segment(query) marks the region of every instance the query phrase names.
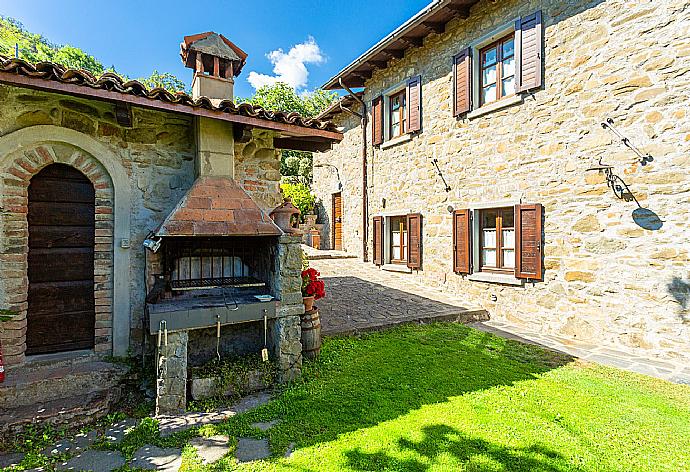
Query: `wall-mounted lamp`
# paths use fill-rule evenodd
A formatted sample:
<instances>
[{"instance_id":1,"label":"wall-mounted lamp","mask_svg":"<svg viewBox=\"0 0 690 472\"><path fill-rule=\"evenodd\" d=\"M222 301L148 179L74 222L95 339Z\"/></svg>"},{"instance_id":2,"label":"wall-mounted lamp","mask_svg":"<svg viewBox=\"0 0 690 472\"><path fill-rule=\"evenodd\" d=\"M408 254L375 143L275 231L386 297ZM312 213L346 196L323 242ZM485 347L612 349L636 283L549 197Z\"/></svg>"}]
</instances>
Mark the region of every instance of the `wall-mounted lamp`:
<instances>
[{"instance_id":1,"label":"wall-mounted lamp","mask_svg":"<svg viewBox=\"0 0 690 472\"><path fill-rule=\"evenodd\" d=\"M454 211L454 207L452 205L448 205L447 207L447 211L452 214Z\"/></svg>"},{"instance_id":2,"label":"wall-mounted lamp","mask_svg":"<svg viewBox=\"0 0 690 472\"><path fill-rule=\"evenodd\" d=\"M613 125L614 121L612 118L608 118L600 125L605 129L607 129L614 133L621 141L624 145L630 149L638 156L640 164L644 166L648 163L654 160L650 153L644 154L635 146L630 142L629 138L623 136Z\"/></svg>"},{"instance_id":3,"label":"wall-mounted lamp","mask_svg":"<svg viewBox=\"0 0 690 472\"><path fill-rule=\"evenodd\" d=\"M382 198L381 200L381 204L382 208L384 208L385 210L386 204L386 198Z\"/></svg>"}]
</instances>

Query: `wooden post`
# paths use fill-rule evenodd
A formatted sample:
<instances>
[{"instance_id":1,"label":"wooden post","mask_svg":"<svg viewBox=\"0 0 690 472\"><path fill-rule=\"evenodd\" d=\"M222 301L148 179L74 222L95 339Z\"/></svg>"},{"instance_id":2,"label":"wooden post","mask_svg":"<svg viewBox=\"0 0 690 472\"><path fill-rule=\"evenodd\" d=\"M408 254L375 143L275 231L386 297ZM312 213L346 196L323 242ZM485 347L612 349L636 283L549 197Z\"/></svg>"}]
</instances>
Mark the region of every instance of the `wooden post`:
<instances>
[{"instance_id":1,"label":"wooden post","mask_svg":"<svg viewBox=\"0 0 690 472\"><path fill-rule=\"evenodd\" d=\"M203 56L201 52L196 52L196 68L195 72L202 74L204 73Z\"/></svg>"}]
</instances>

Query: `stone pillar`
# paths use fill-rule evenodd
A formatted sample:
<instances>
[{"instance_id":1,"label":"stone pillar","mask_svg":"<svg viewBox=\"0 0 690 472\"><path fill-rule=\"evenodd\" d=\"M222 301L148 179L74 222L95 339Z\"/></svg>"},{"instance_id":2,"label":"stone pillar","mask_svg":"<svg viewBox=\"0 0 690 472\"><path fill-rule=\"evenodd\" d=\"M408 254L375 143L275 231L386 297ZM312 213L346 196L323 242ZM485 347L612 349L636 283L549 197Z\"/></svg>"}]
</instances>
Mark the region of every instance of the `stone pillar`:
<instances>
[{"instance_id":1,"label":"stone pillar","mask_svg":"<svg viewBox=\"0 0 690 472\"><path fill-rule=\"evenodd\" d=\"M304 313L301 291L301 265L302 261L301 236L283 235L279 241L275 272L278 276L274 282L274 290L280 302L277 318L271 325L270 340L272 356L278 367L278 381L282 383L296 379L301 374L302 356L300 316Z\"/></svg>"},{"instance_id":2,"label":"stone pillar","mask_svg":"<svg viewBox=\"0 0 690 472\"><path fill-rule=\"evenodd\" d=\"M162 344L158 358L157 365L158 378L157 391L156 414L175 414L184 411L186 407L187 375L187 353L188 335L187 331L168 333L168 346Z\"/></svg>"}]
</instances>

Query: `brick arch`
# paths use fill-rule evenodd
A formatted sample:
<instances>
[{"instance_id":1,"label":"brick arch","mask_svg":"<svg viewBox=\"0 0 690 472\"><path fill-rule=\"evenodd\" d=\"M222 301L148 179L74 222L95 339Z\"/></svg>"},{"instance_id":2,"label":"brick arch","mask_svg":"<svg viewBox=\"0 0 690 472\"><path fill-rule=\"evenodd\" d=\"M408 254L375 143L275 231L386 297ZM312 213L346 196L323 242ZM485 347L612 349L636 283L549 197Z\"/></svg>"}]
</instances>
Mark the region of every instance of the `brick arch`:
<instances>
[{"instance_id":1,"label":"brick arch","mask_svg":"<svg viewBox=\"0 0 690 472\"><path fill-rule=\"evenodd\" d=\"M127 280L129 269L129 253L124 250L117 251L114 247L115 240L129 237L129 219L130 207L128 178L117 157L104 146L91 138L75 131L51 126L38 126L23 129L0 138L0 274L0 308L9 309L18 313L13 320L2 324L2 345L6 364L11 366L24 363L28 285L27 270L28 240L28 188L31 178L46 166L55 163L68 164L81 172L93 183L96 194L96 231L94 273L94 293L96 305L96 325L95 348L96 353L120 355L128 349L129 329L129 296ZM112 299L118 299L118 308L113 308Z\"/></svg>"}]
</instances>

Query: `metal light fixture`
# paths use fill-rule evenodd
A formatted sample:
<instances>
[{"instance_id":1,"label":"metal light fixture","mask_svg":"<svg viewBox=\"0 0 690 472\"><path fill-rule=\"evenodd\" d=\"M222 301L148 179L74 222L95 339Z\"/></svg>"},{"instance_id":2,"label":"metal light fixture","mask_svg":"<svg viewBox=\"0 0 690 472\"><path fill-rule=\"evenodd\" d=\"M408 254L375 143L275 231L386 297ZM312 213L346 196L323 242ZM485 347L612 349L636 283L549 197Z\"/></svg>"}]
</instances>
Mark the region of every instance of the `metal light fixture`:
<instances>
[{"instance_id":1,"label":"metal light fixture","mask_svg":"<svg viewBox=\"0 0 690 472\"><path fill-rule=\"evenodd\" d=\"M337 191L342 191L343 190L343 186L340 177L339 173L339 169L334 165L327 163L324 163L320 164L314 164L313 167L316 168L327 168L325 167L333 168L335 171L338 184Z\"/></svg>"},{"instance_id":2,"label":"metal light fixture","mask_svg":"<svg viewBox=\"0 0 690 472\"><path fill-rule=\"evenodd\" d=\"M648 153L644 154L635 146L630 142L629 138L624 136L613 126L614 120L610 117L600 124L605 129L607 129L614 133L621 141L624 145L630 149L638 156L640 164L643 166L647 165L647 163L651 162L655 159Z\"/></svg>"}]
</instances>

